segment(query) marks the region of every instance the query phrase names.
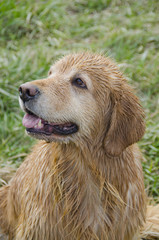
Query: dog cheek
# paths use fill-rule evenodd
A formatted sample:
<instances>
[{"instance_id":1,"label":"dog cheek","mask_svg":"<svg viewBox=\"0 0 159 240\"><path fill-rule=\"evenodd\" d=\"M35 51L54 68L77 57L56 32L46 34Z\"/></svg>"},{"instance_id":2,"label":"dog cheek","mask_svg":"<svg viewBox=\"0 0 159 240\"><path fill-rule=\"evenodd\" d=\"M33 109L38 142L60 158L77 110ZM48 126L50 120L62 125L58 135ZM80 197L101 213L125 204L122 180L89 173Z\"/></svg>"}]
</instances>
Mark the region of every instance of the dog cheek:
<instances>
[{"instance_id":1,"label":"dog cheek","mask_svg":"<svg viewBox=\"0 0 159 240\"><path fill-rule=\"evenodd\" d=\"M81 133L85 135L90 136L92 131L93 131L95 123L97 118L98 112L98 108L97 108L95 100L94 101L93 97L89 96L90 97L80 97L80 99L73 99L72 103L70 106L71 111L70 116L72 115L75 121L79 127Z\"/></svg>"}]
</instances>

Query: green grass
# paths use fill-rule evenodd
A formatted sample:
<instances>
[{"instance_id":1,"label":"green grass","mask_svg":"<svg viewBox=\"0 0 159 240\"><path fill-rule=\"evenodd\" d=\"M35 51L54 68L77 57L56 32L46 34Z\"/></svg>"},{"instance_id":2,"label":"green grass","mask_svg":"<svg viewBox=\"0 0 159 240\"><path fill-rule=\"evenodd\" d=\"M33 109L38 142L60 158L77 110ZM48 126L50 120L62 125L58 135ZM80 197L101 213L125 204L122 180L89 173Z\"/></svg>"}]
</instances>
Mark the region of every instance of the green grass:
<instances>
[{"instance_id":1,"label":"green grass","mask_svg":"<svg viewBox=\"0 0 159 240\"><path fill-rule=\"evenodd\" d=\"M17 168L34 142L35 141L24 134L24 128L21 123L23 114L19 108L18 99L18 87L21 83L46 76L50 66L55 60L64 54L74 51L81 50L91 50L97 52L101 52L115 59L118 64L127 77L131 85L135 87L145 109L146 115L147 129L144 138L140 142L140 146L145 158L143 165L145 176L145 182L148 193L157 199L159 195L159 92L159 26L159 0L142 0L138 1L126 0L69 0L65 1L61 0L50 0L46 1L38 0L34 1L28 0L1 0L0 5L0 137L0 158L1 166L8 164L14 164Z\"/></svg>"}]
</instances>

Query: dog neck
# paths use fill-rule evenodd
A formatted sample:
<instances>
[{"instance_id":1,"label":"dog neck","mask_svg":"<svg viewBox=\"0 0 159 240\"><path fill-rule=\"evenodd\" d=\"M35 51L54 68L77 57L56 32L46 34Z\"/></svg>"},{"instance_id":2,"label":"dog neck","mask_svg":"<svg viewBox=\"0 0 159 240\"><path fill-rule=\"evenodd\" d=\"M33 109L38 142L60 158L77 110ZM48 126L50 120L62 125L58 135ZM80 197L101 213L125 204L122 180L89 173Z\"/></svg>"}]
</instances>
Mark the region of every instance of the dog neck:
<instances>
[{"instance_id":1,"label":"dog neck","mask_svg":"<svg viewBox=\"0 0 159 240\"><path fill-rule=\"evenodd\" d=\"M120 192L120 188L122 188L122 195L124 186L119 186L118 182L124 182L131 183L134 178L137 182L141 178L142 183L142 169L140 161L141 161L142 157L138 148L136 144L129 147L118 157L110 157L106 154L105 150L102 145L87 145L87 144L80 146L71 142L66 144L56 143L43 143L43 148L40 147L45 154L48 160L49 158L53 169L56 169L56 174L62 177L64 181L72 178L72 176L85 182L89 183L88 179L92 181L92 182L96 181L96 184L103 181L108 183L112 185ZM136 155L132 153L136 151ZM123 174L124 171L127 174ZM74 182L69 183L73 184Z\"/></svg>"}]
</instances>

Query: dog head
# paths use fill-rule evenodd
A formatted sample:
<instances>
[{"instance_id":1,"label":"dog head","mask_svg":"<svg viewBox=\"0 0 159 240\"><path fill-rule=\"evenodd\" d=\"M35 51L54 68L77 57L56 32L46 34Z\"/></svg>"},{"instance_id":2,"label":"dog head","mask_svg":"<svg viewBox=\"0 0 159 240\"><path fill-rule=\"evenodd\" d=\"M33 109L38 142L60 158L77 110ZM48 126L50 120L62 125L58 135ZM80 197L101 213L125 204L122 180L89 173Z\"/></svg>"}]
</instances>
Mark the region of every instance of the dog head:
<instances>
[{"instance_id":1,"label":"dog head","mask_svg":"<svg viewBox=\"0 0 159 240\"><path fill-rule=\"evenodd\" d=\"M123 150L130 145L138 141L143 136L144 130L143 111L136 97L118 69L109 59L97 54L85 53L79 53L66 56L54 64L49 71L49 75L46 79L37 80L21 85L19 89L20 93L20 104L22 108L26 113L23 120L23 124L26 128L28 134L36 138L43 139L47 141L55 141L66 142L70 141L77 142L81 140L92 141L96 138L99 138L108 154L114 156L120 155Z\"/></svg>"}]
</instances>

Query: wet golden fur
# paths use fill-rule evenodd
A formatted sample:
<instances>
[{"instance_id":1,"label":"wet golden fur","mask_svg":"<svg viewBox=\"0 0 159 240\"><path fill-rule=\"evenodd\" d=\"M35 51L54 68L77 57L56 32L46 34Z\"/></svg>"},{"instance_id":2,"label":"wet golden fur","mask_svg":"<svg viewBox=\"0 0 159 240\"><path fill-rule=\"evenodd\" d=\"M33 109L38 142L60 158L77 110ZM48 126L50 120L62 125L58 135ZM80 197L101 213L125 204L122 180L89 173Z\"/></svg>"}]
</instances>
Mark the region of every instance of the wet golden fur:
<instances>
[{"instance_id":1,"label":"wet golden fur","mask_svg":"<svg viewBox=\"0 0 159 240\"><path fill-rule=\"evenodd\" d=\"M144 114L136 96L118 69L111 60L100 55L87 53L69 55L63 58L52 66L48 78L31 82L40 89L41 94L36 101L28 103L28 108L42 118L48 121L61 123L69 121L76 123L79 127L79 131L71 136L60 137L54 136L49 137L43 136L36 136L43 139L39 142L21 165L16 174L7 186L0 188L0 226L4 233L8 234L10 239L23 240L75 240L79 239L84 240L136 240L141 238L139 232L145 220L146 202L141 164L142 156L136 143L144 134ZM80 77L85 83L88 89L80 89L71 84L72 79L75 75Z\"/></svg>"}]
</instances>

